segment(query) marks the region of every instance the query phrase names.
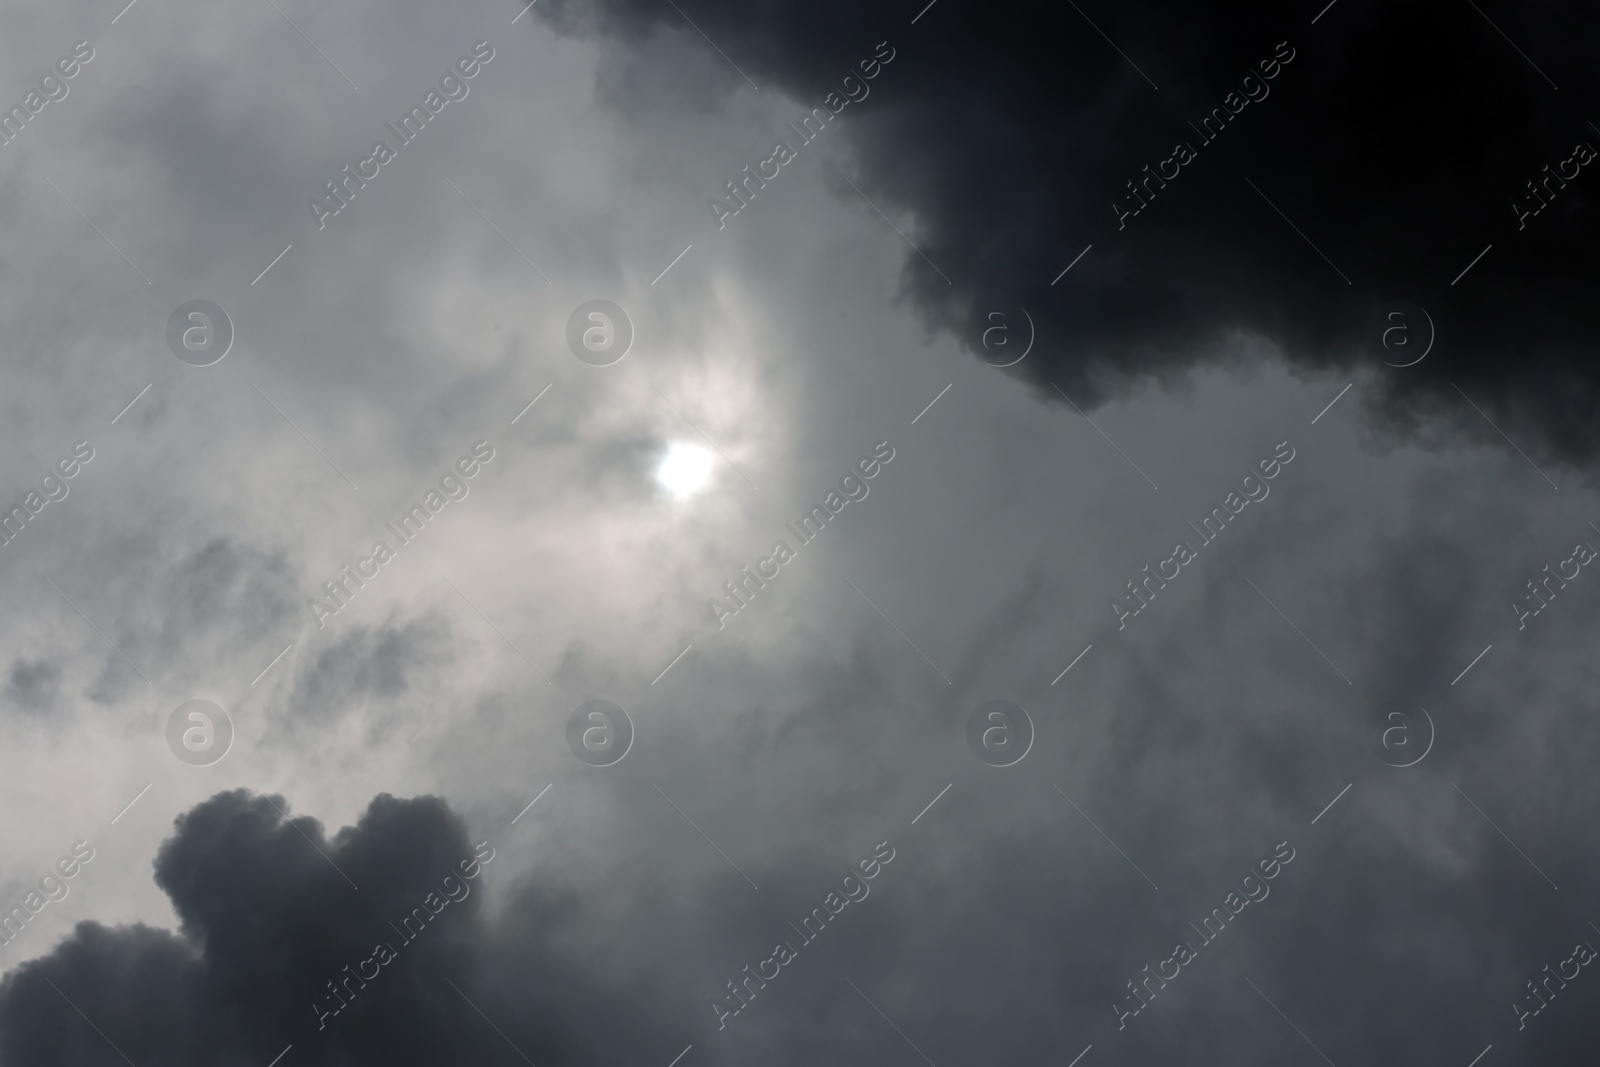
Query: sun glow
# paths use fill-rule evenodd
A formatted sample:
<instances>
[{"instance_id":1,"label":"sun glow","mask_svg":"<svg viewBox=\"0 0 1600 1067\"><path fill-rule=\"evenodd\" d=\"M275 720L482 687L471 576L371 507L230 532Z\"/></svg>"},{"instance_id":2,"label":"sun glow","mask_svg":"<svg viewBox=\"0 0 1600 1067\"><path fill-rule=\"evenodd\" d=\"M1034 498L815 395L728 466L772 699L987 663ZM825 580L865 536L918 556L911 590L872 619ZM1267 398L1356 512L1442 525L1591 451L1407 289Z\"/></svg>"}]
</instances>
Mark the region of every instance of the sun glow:
<instances>
[{"instance_id":1,"label":"sun glow","mask_svg":"<svg viewBox=\"0 0 1600 1067\"><path fill-rule=\"evenodd\" d=\"M709 483L712 466L711 456L706 450L696 445L685 443L678 443L671 446L661 460L655 471L656 481L675 496L682 498L693 495Z\"/></svg>"}]
</instances>

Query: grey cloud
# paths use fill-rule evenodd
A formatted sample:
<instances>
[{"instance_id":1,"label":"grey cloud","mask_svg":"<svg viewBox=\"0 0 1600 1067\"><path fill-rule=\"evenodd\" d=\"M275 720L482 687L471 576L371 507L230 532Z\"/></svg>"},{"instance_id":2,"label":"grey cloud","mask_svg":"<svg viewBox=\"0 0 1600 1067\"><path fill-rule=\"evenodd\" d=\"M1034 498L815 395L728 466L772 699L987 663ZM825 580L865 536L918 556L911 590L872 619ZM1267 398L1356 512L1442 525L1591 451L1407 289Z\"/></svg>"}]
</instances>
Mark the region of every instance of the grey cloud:
<instances>
[{"instance_id":1,"label":"grey cloud","mask_svg":"<svg viewBox=\"0 0 1600 1067\"><path fill-rule=\"evenodd\" d=\"M379 730L406 708L413 714L430 698L416 691L419 685L426 687L436 671L454 662L453 628L440 617L428 617L405 620L390 619L373 626L335 621L333 627L349 628L326 635L296 676L286 699L286 722L297 732L326 729L330 723L365 711L370 728Z\"/></svg>"},{"instance_id":2,"label":"grey cloud","mask_svg":"<svg viewBox=\"0 0 1600 1067\"><path fill-rule=\"evenodd\" d=\"M61 671L59 664L47 659L25 659L19 657L13 661L7 678L6 697L11 703L30 713L35 713L52 709L57 704Z\"/></svg>"},{"instance_id":3,"label":"grey cloud","mask_svg":"<svg viewBox=\"0 0 1600 1067\"><path fill-rule=\"evenodd\" d=\"M33 145L0 198L13 244L0 309L16 348L0 433L10 455L42 457L88 433L103 456L5 564L9 722L7 884L21 885L78 825L108 844L69 905L90 921L58 945L19 942L0 996L0 1063L123 1062L42 979L48 976L137 1063L283 1063L523 1062L446 977L535 1062L715 1063L922 1062L849 980L937 1062L1101 1062L1321 1062L1245 980L1253 981L1337 1063L1467 1062L1492 1040L1494 1063L1585 1063L1585 988L1576 982L1519 1035L1508 1001L1585 933L1593 790L1586 668L1597 616L1581 581L1520 633L1505 601L1594 515L1583 464L1544 465L1557 494L1454 394L1341 368L1348 325L1314 254L1217 184L1156 203L1129 258L1085 259L1057 289L1023 387L962 354L991 299L1025 300L1082 246L1064 243L1097 175L1161 120L1124 101L1149 90L1081 19L1062 35L1029 32L1041 14L933 6L841 136L805 158L725 233L709 231L704 200L887 19L898 46L914 13L680 6L763 85L755 95L672 9L541 4L533 11L282 7L362 85L358 95L272 10L212 17L139 3ZM322 233L305 203L481 26L501 53L470 94ZM319 632L303 600L479 436L500 456L390 574ZM501 851L478 890L322 1032L307 998L483 834ZM725 631L710 623L704 600L873 442L888 437L900 453L887 474ZM1285 435L1303 458L1125 632L1107 603ZM880 839L900 850L896 862L722 1032L710 1005ZM1110 1003L1283 839L1297 860L1121 1034ZM1205 19L1159 5L1186 102L1284 14ZM237 749L203 771L172 762L156 729L170 705L213 688L236 715ZM564 349L567 313L597 295L629 307L640 344L615 368L583 366ZM166 315L196 295L229 308L239 347L212 369L179 365L163 347ZM580 765L566 749L566 716L595 695L624 704L638 725L637 749L611 769ZM965 747L966 716L991 696L1022 703L1039 729L1031 755L1008 771L981 765ZM649 476L661 448L705 431L761 488L720 462L701 497L668 501ZM1486 307L1442 314L1438 366L1499 382L1504 321L1463 352L1455 345ZM1411 771L1381 765L1387 714L1421 704L1435 713L1437 747ZM1502 424L1523 447L1582 455L1581 388L1546 435ZM289 825L257 794L215 790L267 784L349 828ZM1340 3L1318 24L1381 27L1474 13L1357 12ZM844 173L958 281L940 288ZM1084 9L1142 61L1139 14ZM49 575L156 684L151 689L38 576ZM42 180L46 175L155 280L145 282ZM1348 686L1244 579L1252 579L1353 680ZM1502 24L1536 50L1560 32L1515 18ZM547 12L594 21L576 41L540 25ZM1295 221L1345 236L1338 203ZM1084 123L1006 163L1031 131ZM1096 424L1059 404L1046 380L1065 386ZM164 848L155 839L173 808L189 812ZM148 781L158 784L116 825L107 820ZM1007 97L1036 77L1064 92ZM1505 404L1550 391L1523 381Z\"/></svg>"}]
</instances>

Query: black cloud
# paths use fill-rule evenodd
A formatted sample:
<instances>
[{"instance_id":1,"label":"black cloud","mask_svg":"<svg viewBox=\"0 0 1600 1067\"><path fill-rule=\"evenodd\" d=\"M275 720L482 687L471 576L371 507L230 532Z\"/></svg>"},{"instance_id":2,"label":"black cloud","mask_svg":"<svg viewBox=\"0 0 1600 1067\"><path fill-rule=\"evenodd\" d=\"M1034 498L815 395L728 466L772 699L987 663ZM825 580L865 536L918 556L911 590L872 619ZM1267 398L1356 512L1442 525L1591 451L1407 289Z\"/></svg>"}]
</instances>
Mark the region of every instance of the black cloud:
<instances>
[{"instance_id":1,"label":"black cloud","mask_svg":"<svg viewBox=\"0 0 1600 1067\"><path fill-rule=\"evenodd\" d=\"M110 1045L135 1062L180 1065L265 1063L291 1042L305 1053L301 1063L438 1062L481 1051L466 1002L448 999L447 978L464 985L474 951L481 897L450 904L400 952L404 966L387 968L321 1031L312 1003L328 996L326 983L371 955L376 941L401 941L388 924L408 914L474 851L460 820L437 798L402 800L382 794L373 800L358 825L327 839L314 819L284 820L284 799L233 792L218 795L184 815L155 861L156 881L171 899L182 926L177 934L140 925L115 929L84 921L50 955L17 968L0 987L0 1060L8 1064L71 1065L123 1062Z\"/></svg>"},{"instance_id":2,"label":"black cloud","mask_svg":"<svg viewBox=\"0 0 1600 1067\"><path fill-rule=\"evenodd\" d=\"M357 824L327 838L314 819L283 820L283 798L221 793L181 817L154 868L180 919L180 932L84 922L48 955L13 970L0 985L0 1063L36 1067L164 1064L170 1067L260 1067L292 1043L285 1065L666 1063L692 1042L692 1063L920 1062L850 983L855 982L938 1062L1059 1063L1092 1040L1101 1056L1254 1064L1313 1061L1298 1037L1249 992L1246 977L1272 991L1341 1062L1413 1063L1493 1037L1498 1063L1588 1063L1581 984L1524 1035L1511 1012L1486 1010L1582 937L1581 905L1528 907L1527 872L1498 856L1468 878L1426 868L1353 815L1332 835L1274 819L1243 825L1223 810L1197 855L1165 860L1159 897L1113 856L1085 863L1105 850L1087 824L995 833L994 802L1049 804L1055 795L1041 779L1015 794L965 798L933 837L900 831L894 864L830 929L721 1033L709 1004L727 980L789 935L781 916L806 914L846 866L803 848L761 872L761 894L724 871L685 895L661 883L661 858L613 857L608 879L585 872L583 893L554 888L560 880L548 871L505 891L505 912L490 918L478 891L447 907L322 1030L310 1005L325 982L387 937L387 924L417 906L463 858L483 852L442 799L376 796ZM1280 837L1294 840L1295 859L1258 903L1126 1032L1118 1033L1112 1003L1143 965L1161 960L1188 931ZM1129 782L1108 809L1125 826L1147 783ZM1201 830L1206 816L1174 809L1157 816L1178 832ZM646 810L646 787L623 785L630 807ZM1464 944L1452 932L1469 925L1479 932ZM951 851L951 830L972 841Z\"/></svg>"},{"instance_id":3,"label":"black cloud","mask_svg":"<svg viewBox=\"0 0 1600 1067\"><path fill-rule=\"evenodd\" d=\"M484 888L505 866L493 841L469 839L465 823L441 798L376 796L356 824L328 836L314 818L285 818L285 798L238 791L217 794L182 816L155 859L155 878L179 917L179 931L83 922L47 955L14 968L0 984L0 1064L36 1067L163 1063L169 1067L261 1067L292 1044L284 1064L344 1067L361 1064L430 1065L458 1062L493 1064L635 1062L660 1053L660 1039L691 1012L683 996L663 995L657 966L647 994L638 988L645 964L631 954L629 938L608 943L625 960L616 979L578 945L596 918L595 909L569 891L542 884L519 886L512 910L493 925L485 917ZM331 981L352 993L344 1010L325 1017ZM363 969L380 942L390 946L393 958ZM418 908L437 913L425 923L404 921ZM662 1017L652 1000L669 1002L676 1025ZM371 981L344 986L348 966Z\"/></svg>"},{"instance_id":4,"label":"black cloud","mask_svg":"<svg viewBox=\"0 0 1600 1067\"><path fill-rule=\"evenodd\" d=\"M991 312L1028 308L1039 328L1036 352L1012 371L1048 402L1062 403L1052 383L1085 407L1143 379L1179 373L1199 360L1222 358L1243 333L1269 336L1302 368L1366 365L1382 373L1384 421L1403 432L1438 416L1500 441L1461 396L1463 392L1527 447L1571 460L1591 457L1600 439L1592 413L1600 376L1583 348L1598 326L1594 163L1550 184L1541 213L1519 220L1512 201L1535 205L1524 184L1568 160L1579 141L1600 149L1582 101L1593 99L1597 75L1589 54L1600 14L1575 4L1355 3L1234 3L1151 2L1072 5L909 0L864 10L843 0L700 0L684 9L703 33L755 80L816 105L881 38L899 51L865 100L839 116L861 159L858 183L873 198L914 212L917 244L937 268L908 249L905 282L927 319L996 364L980 343ZM673 7L650 0L547 1L537 10L564 30L637 40L663 30L696 36ZM1404 370L1381 366L1369 340L1372 315L1395 298L1421 303L1437 326L1438 342L1427 360ZM1136 207L1126 184L1162 167L1184 141L1197 153L1134 217L1120 218L1114 202ZM1197 127L1253 74L1231 105L1238 112L1209 144ZM1094 248L1056 285L1050 283L1089 244ZM1460 281L1451 282L1489 244L1494 246Z\"/></svg>"}]
</instances>

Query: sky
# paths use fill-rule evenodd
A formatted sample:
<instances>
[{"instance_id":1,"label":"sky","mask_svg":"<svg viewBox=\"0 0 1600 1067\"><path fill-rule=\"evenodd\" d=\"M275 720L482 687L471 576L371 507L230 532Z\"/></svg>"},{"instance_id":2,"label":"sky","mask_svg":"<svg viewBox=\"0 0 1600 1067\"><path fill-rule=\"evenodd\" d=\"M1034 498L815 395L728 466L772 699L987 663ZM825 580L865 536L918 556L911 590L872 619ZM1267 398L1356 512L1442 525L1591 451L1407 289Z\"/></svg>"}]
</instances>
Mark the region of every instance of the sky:
<instances>
[{"instance_id":1,"label":"sky","mask_svg":"<svg viewBox=\"0 0 1600 1067\"><path fill-rule=\"evenodd\" d=\"M1600 632L1595 335L1594 13L1561 3L1018 4L554 0L428 5L274 1L226 10L74 0L0 15L0 303L7 353L0 423L0 803L0 1065L656 1064L1310 1064L1579 1065L1594 1059L1598 944L1592 647Z\"/></svg>"}]
</instances>

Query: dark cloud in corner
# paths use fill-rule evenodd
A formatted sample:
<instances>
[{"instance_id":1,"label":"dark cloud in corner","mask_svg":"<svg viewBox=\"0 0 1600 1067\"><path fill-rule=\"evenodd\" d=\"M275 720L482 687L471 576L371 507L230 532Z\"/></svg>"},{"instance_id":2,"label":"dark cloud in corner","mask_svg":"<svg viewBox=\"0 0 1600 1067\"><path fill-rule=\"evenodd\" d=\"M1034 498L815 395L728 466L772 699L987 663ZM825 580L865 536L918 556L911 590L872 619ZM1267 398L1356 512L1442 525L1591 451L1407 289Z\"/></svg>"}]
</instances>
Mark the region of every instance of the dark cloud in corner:
<instances>
[{"instance_id":1,"label":"dark cloud in corner","mask_svg":"<svg viewBox=\"0 0 1600 1067\"><path fill-rule=\"evenodd\" d=\"M880 39L891 42L897 57L836 120L860 154L859 185L878 203L914 212L916 244L938 269L908 249L905 282L925 317L995 364L980 339L999 310L1021 331L1020 304L1037 322L1038 348L1012 371L1046 400L1062 404L1053 382L1085 408L1144 378L1168 376L1221 353L1238 330L1268 335L1302 368L1371 365L1383 373L1385 422L1404 433L1439 415L1498 440L1463 400L1458 387L1526 447L1571 460L1592 457L1600 441L1594 410L1600 374L1581 346L1599 330L1595 159L1600 137L1580 102L1594 97L1600 74L1588 55L1600 14L1573 4L1351 3L1138 3L1072 5L909 0L864 11L847 2L700 0L685 9L701 31L755 80L817 107ZM546 1L536 11L565 32L628 38L692 31L673 6L644 0ZM1364 345L1374 313L1395 298L1418 302L1436 323L1438 340L1428 359L1408 369L1384 368ZM1094 246L1057 285L1051 283L1090 244Z\"/></svg>"},{"instance_id":2,"label":"dark cloud in corner","mask_svg":"<svg viewBox=\"0 0 1600 1067\"><path fill-rule=\"evenodd\" d=\"M179 918L179 931L83 922L47 955L14 968L0 983L0 1063L10 1067L260 1067L292 1045L283 1067L664 1063L693 1042L693 1064L911 1063L916 1058L845 982L859 982L898 1022L953 1062L1058 1063L1084 1042L1126 1042L1151 1062L1278 1064L1309 1055L1263 1006L1244 995L1243 974L1307 1007L1341 1063L1413 1063L1464 1040L1450 1029L1583 934L1579 905L1529 906L1528 873L1498 857L1467 873L1430 866L1389 838L1364 832L1332 839L1224 817L1189 879L1164 902L1129 892L1129 870L1082 862L1090 827L993 830L991 807L968 813L975 840L957 855L908 835L871 893L811 940L794 930L799 960L751 995L748 1015L719 1030L716 1006L726 983L792 935L784 917L806 916L849 864L802 848L764 871L759 895L729 870L687 892L664 876L660 855L620 859L560 887L566 862L508 884L512 857L473 839L443 799L376 796L356 824L330 836L310 817L284 820L285 800L237 791L215 795L180 818L153 867ZM1284 835L1297 839L1300 854L1244 933L1203 951L1207 978L1178 984L1157 1015L1117 1039L1115 998L1121 982L1168 951L1169 936L1238 881L1238 866ZM1592 1025L1571 998L1524 1036L1509 1011L1467 1029L1510 1037L1497 1063L1587 1064ZM1455 949L1419 937L1419 918L1444 930L1473 925L1477 936ZM327 1019L335 981L349 1005ZM389 945L394 958L369 965L377 943ZM1124 809L1135 806L1140 783L1127 782ZM1353 882L1335 876L1351 870L1383 873ZM397 929L420 908L435 916ZM485 890L507 905L490 915Z\"/></svg>"},{"instance_id":3,"label":"dark cloud in corner","mask_svg":"<svg viewBox=\"0 0 1600 1067\"><path fill-rule=\"evenodd\" d=\"M35 1067L162 1063L166 1067L262 1067L292 1043L292 1064L343 1067L374 1063L422 1067L448 1063L641 1062L661 1051L655 1043L671 1026L638 988L642 976L631 962L618 983L604 976L593 958L572 946L587 908L564 889L519 886L512 911L496 924L484 913L487 884L511 874L492 840L472 841L460 816L438 797L375 796L354 826L330 835L310 816L287 817L287 800L238 790L217 794L181 816L153 863L156 884L167 894L180 923L177 933L140 924L116 927L85 921L46 955L13 968L0 983L0 1064ZM617 1029L618 1000L635 1028ZM676 1018L688 1014L682 997L668 998Z\"/></svg>"},{"instance_id":4,"label":"dark cloud in corner","mask_svg":"<svg viewBox=\"0 0 1600 1067\"><path fill-rule=\"evenodd\" d=\"M357 824L328 839L315 819L284 820L285 800L236 791L217 795L182 816L155 860L156 882L170 897L182 925L178 934L141 925L113 928L86 921L48 955L13 970L0 985L0 1062L44 1067L122 1062L106 1039L134 1062L178 1066L265 1063L291 1042L304 1051L297 1063L437 1063L480 1054L472 1010L445 982L465 983L474 952L480 897L472 892L446 905L407 942L394 926L451 884L472 886L458 865L479 855L460 819L438 798L375 797ZM314 1001L333 1002L327 983L346 980L346 965L358 971L380 942L393 946L401 966L387 965L319 1030ZM84 1024L78 1010L107 1036Z\"/></svg>"}]
</instances>

